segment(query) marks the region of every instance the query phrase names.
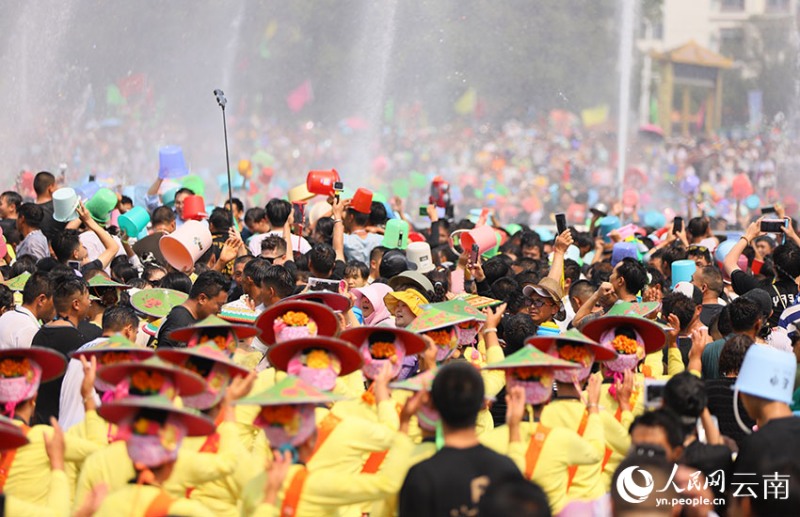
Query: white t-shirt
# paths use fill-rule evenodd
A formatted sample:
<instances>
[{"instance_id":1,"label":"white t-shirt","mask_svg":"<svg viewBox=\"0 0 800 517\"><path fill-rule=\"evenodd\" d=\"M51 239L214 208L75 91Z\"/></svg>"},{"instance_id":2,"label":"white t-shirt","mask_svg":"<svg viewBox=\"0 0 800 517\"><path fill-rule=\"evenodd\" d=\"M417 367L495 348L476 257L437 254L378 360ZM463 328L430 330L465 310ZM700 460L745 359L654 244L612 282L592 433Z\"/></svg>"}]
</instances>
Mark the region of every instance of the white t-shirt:
<instances>
[{"instance_id":1,"label":"white t-shirt","mask_svg":"<svg viewBox=\"0 0 800 517\"><path fill-rule=\"evenodd\" d=\"M82 422L85 416L84 405L80 391L84 378L83 367L79 359L70 359L65 372L61 389L59 405L59 423L65 431L74 425ZM93 348L108 341L109 338L101 336L82 345L77 351L82 351ZM93 395L97 404L100 405L100 398L93 388Z\"/></svg>"},{"instance_id":2,"label":"white t-shirt","mask_svg":"<svg viewBox=\"0 0 800 517\"><path fill-rule=\"evenodd\" d=\"M263 234L254 235L249 241L249 249L252 254L257 257L261 255L261 243L268 235L274 235L283 236L283 231L271 231ZM292 240L292 251L294 252L298 251L302 254L304 254L311 250L311 247L307 240L303 237L292 234L291 238Z\"/></svg>"},{"instance_id":3,"label":"white t-shirt","mask_svg":"<svg viewBox=\"0 0 800 517\"><path fill-rule=\"evenodd\" d=\"M23 348L30 348L34 336L39 330L41 326L39 321L31 311L22 306L18 306L13 310L8 311L0 317L0 349Z\"/></svg>"}]
</instances>

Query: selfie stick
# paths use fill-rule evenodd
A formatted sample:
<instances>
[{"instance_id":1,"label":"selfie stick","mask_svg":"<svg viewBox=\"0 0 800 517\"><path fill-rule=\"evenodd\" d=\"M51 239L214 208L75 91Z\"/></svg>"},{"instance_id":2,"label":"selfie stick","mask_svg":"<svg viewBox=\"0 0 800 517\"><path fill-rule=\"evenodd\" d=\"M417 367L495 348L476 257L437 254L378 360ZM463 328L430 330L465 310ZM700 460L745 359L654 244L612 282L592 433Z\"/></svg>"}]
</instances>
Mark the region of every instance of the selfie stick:
<instances>
[{"instance_id":1,"label":"selfie stick","mask_svg":"<svg viewBox=\"0 0 800 517\"><path fill-rule=\"evenodd\" d=\"M230 169L229 152L227 134L227 130L225 108L227 101L222 90L216 88L213 93L220 108L221 106L224 132L226 162L226 169L228 184L228 202L234 226L239 230L235 217L233 214L232 191L232 185Z\"/></svg>"}]
</instances>

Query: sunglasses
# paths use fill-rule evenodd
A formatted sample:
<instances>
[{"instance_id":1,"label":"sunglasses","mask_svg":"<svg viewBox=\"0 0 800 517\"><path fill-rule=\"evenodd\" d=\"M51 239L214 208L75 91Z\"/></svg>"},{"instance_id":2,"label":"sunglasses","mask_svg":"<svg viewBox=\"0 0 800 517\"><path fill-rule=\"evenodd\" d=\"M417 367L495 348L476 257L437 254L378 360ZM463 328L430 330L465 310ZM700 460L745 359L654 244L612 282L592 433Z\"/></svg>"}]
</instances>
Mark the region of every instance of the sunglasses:
<instances>
[{"instance_id":1,"label":"sunglasses","mask_svg":"<svg viewBox=\"0 0 800 517\"><path fill-rule=\"evenodd\" d=\"M703 254L707 254L709 253L709 249L707 247L703 246L696 245L693 245L689 246L687 251L690 253L695 252Z\"/></svg>"}]
</instances>

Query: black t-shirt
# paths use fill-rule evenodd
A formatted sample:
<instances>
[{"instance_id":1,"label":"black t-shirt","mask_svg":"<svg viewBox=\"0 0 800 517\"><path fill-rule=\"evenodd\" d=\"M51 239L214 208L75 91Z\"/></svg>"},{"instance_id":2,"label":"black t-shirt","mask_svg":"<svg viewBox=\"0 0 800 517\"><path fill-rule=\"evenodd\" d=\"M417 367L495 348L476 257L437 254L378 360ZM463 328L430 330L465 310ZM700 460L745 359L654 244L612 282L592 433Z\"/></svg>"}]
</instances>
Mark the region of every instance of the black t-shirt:
<instances>
[{"instance_id":1,"label":"black t-shirt","mask_svg":"<svg viewBox=\"0 0 800 517\"><path fill-rule=\"evenodd\" d=\"M491 483L500 482L510 479L521 479L522 475L511 459L495 452L481 445L465 449L444 447L431 458L416 465L410 469L400 492L399 507L401 517L452 516L477 515L477 508L481 497Z\"/></svg>"},{"instance_id":2,"label":"black t-shirt","mask_svg":"<svg viewBox=\"0 0 800 517\"><path fill-rule=\"evenodd\" d=\"M71 326L61 326L53 327L43 326L34 336L32 340L32 346L44 347L61 353L68 362L68 353L74 351L90 340L83 333ZM49 419L52 415L58 419L61 387L63 382L63 375L55 380L40 385L33 424L50 424Z\"/></svg>"},{"instance_id":3,"label":"black t-shirt","mask_svg":"<svg viewBox=\"0 0 800 517\"><path fill-rule=\"evenodd\" d=\"M705 326L711 327L714 320L719 314L724 306L720 304L703 304L701 309L700 320Z\"/></svg>"},{"instance_id":4,"label":"black t-shirt","mask_svg":"<svg viewBox=\"0 0 800 517\"><path fill-rule=\"evenodd\" d=\"M711 414L717 417L719 430L724 435L736 441L737 445L741 446L747 435L738 425L735 419L733 406L734 396L733 385L737 379L733 378L722 377L717 379L705 379L705 388L707 396L707 406ZM741 400L737 400L738 408L741 419L748 428L752 428L755 423L747 414Z\"/></svg>"},{"instance_id":5,"label":"black t-shirt","mask_svg":"<svg viewBox=\"0 0 800 517\"><path fill-rule=\"evenodd\" d=\"M734 465L734 473L755 473L758 478L762 480L762 476L771 475L776 471L780 474L786 474L793 475L800 467L800 442L797 438L800 434L800 418L792 416L772 420L757 431L743 440ZM793 465L793 470L786 469L787 465ZM797 508L793 508L793 514L797 514Z\"/></svg>"},{"instance_id":6,"label":"black t-shirt","mask_svg":"<svg viewBox=\"0 0 800 517\"><path fill-rule=\"evenodd\" d=\"M157 348L185 348L187 343L170 340L167 336L173 331L182 328L194 325L198 321L192 316L191 311L180 305L173 308L170 312L159 330L157 337Z\"/></svg>"},{"instance_id":7,"label":"black t-shirt","mask_svg":"<svg viewBox=\"0 0 800 517\"><path fill-rule=\"evenodd\" d=\"M787 308L793 305L798 298L798 287L794 281L782 279L774 283L770 280L759 280L754 277L740 270L735 270L731 275L731 282L735 292L740 296L753 289L760 288L766 291L772 297L773 309L773 314L769 320L770 327L777 326L781 313Z\"/></svg>"}]
</instances>

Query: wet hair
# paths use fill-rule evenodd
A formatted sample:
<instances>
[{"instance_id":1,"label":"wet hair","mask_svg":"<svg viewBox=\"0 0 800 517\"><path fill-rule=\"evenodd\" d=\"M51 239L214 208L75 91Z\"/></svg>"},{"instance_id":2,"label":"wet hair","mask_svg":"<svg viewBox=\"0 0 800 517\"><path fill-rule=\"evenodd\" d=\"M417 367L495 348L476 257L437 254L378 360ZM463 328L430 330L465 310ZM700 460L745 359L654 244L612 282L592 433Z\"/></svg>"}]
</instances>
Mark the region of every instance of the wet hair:
<instances>
[{"instance_id":1,"label":"wet hair","mask_svg":"<svg viewBox=\"0 0 800 517\"><path fill-rule=\"evenodd\" d=\"M542 248L542 242L539 234L533 231L527 230L520 233L520 248L531 247L537 247Z\"/></svg>"},{"instance_id":2,"label":"wet hair","mask_svg":"<svg viewBox=\"0 0 800 517\"><path fill-rule=\"evenodd\" d=\"M504 317L502 322L503 338L506 344L504 351L507 356L514 353L522 348L526 339L536 334L537 326L533 321L528 314L515 314Z\"/></svg>"},{"instance_id":3,"label":"wet hair","mask_svg":"<svg viewBox=\"0 0 800 517\"><path fill-rule=\"evenodd\" d=\"M74 253L82 245L79 238L79 233L74 230L65 230L57 234L55 238L51 243L55 255L59 262L64 263L72 259Z\"/></svg>"},{"instance_id":4,"label":"wet hair","mask_svg":"<svg viewBox=\"0 0 800 517\"><path fill-rule=\"evenodd\" d=\"M510 295L515 292L521 292L521 288L518 282L514 278L506 277L502 277L491 283L491 290L495 298L506 301Z\"/></svg>"},{"instance_id":5,"label":"wet hair","mask_svg":"<svg viewBox=\"0 0 800 517\"><path fill-rule=\"evenodd\" d=\"M33 256L29 254L25 254L17 257L17 259L11 267L11 273L10 278L16 277L24 272L27 272L32 274L37 271L37 259Z\"/></svg>"},{"instance_id":6,"label":"wet hair","mask_svg":"<svg viewBox=\"0 0 800 517\"><path fill-rule=\"evenodd\" d=\"M590 266L587 275L595 285L599 285L604 282L608 281L613 270L613 268L609 262L598 262Z\"/></svg>"},{"instance_id":7,"label":"wet hair","mask_svg":"<svg viewBox=\"0 0 800 517\"><path fill-rule=\"evenodd\" d=\"M732 328L734 332L743 332L752 329L759 318L763 316L759 305L754 301L743 297L739 297L726 306L729 314Z\"/></svg>"},{"instance_id":8,"label":"wet hair","mask_svg":"<svg viewBox=\"0 0 800 517\"><path fill-rule=\"evenodd\" d=\"M0 198L5 199L6 203L10 205L14 205L16 211L18 211L22 203L22 198L18 192L12 191L6 191L0 194Z\"/></svg>"},{"instance_id":9,"label":"wet hair","mask_svg":"<svg viewBox=\"0 0 800 517\"><path fill-rule=\"evenodd\" d=\"M153 212L151 216L151 223L153 226L162 225L168 225L176 220L176 215L174 211L170 208L166 206L158 206Z\"/></svg>"},{"instance_id":10,"label":"wet hair","mask_svg":"<svg viewBox=\"0 0 800 517\"><path fill-rule=\"evenodd\" d=\"M222 233L227 234L228 230L232 227L232 215L230 211L223 208L216 207L212 211L208 219L209 225L213 227L214 233Z\"/></svg>"},{"instance_id":11,"label":"wet hair","mask_svg":"<svg viewBox=\"0 0 800 517\"><path fill-rule=\"evenodd\" d=\"M378 201L372 201L371 206L369 217L369 224L375 226L380 226L386 224L388 217L386 206L382 203Z\"/></svg>"},{"instance_id":12,"label":"wet hair","mask_svg":"<svg viewBox=\"0 0 800 517\"><path fill-rule=\"evenodd\" d=\"M737 375L742 365L746 353L749 348L754 342L752 338L746 335L740 334L736 334L727 340L722 347L718 362L720 375L724 376L732 374Z\"/></svg>"},{"instance_id":13,"label":"wet hair","mask_svg":"<svg viewBox=\"0 0 800 517\"><path fill-rule=\"evenodd\" d=\"M274 198L269 200L265 209L267 217L273 229L283 227L288 219L292 211L292 205L288 201L280 199Z\"/></svg>"},{"instance_id":14,"label":"wet hair","mask_svg":"<svg viewBox=\"0 0 800 517\"><path fill-rule=\"evenodd\" d=\"M245 213L244 218L245 225L251 225L257 222L262 221L266 219L266 214L265 210L259 207L249 208Z\"/></svg>"},{"instance_id":15,"label":"wet hair","mask_svg":"<svg viewBox=\"0 0 800 517\"><path fill-rule=\"evenodd\" d=\"M632 294L639 293L647 283L647 273L644 266L638 261L629 257L622 259L617 267L617 272L625 281L627 291Z\"/></svg>"},{"instance_id":16,"label":"wet hair","mask_svg":"<svg viewBox=\"0 0 800 517\"><path fill-rule=\"evenodd\" d=\"M564 274L564 278L571 280L571 283L577 282L580 278L581 272L581 268L579 264L575 261L571 259L565 259L563 268Z\"/></svg>"},{"instance_id":17,"label":"wet hair","mask_svg":"<svg viewBox=\"0 0 800 517\"><path fill-rule=\"evenodd\" d=\"M195 195L195 192L191 189L187 187L182 187L176 191L175 196L176 197L179 195L184 194L191 195Z\"/></svg>"},{"instance_id":18,"label":"wet hair","mask_svg":"<svg viewBox=\"0 0 800 517\"><path fill-rule=\"evenodd\" d=\"M694 430L697 420L707 405L707 396L703 380L690 372L685 371L671 377L665 385L663 399L664 407L673 411L680 419L682 430L685 436L690 435Z\"/></svg>"},{"instance_id":19,"label":"wet hair","mask_svg":"<svg viewBox=\"0 0 800 517\"><path fill-rule=\"evenodd\" d=\"M332 244L332 240L334 225L333 219L330 217L323 217L318 220L315 229L315 234L318 234L321 239L317 241L321 243Z\"/></svg>"},{"instance_id":20,"label":"wet hair","mask_svg":"<svg viewBox=\"0 0 800 517\"><path fill-rule=\"evenodd\" d=\"M160 280L159 287L167 289L172 289L184 293L188 295L192 288L192 282L189 276L182 272L174 271L168 273Z\"/></svg>"},{"instance_id":21,"label":"wet hair","mask_svg":"<svg viewBox=\"0 0 800 517\"><path fill-rule=\"evenodd\" d=\"M283 298L287 297L293 294L295 287L295 278L286 267L279 265L272 265L265 271L262 283L262 287L266 289L270 288L274 289L278 297Z\"/></svg>"},{"instance_id":22,"label":"wet hair","mask_svg":"<svg viewBox=\"0 0 800 517\"><path fill-rule=\"evenodd\" d=\"M682 243L676 242L663 249L663 252L661 258L663 265L665 271L671 272L671 264L676 261L687 259L688 255L687 249L683 245Z\"/></svg>"},{"instance_id":23,"label":"wet hair","mask_svg":"<svg viewBox=\"0 0 800 517\"><path fill-rule=\"evenodd\" d=\"M597 290L597 287L587 280L577 280L571 284L569 291L569 298L575 297L580 298L590 296Z\"/></svg>"},{"instance_id":24,"label":"wet hair","mask_svg":"<svg viewBox=\"0 0 800 517\"><path fill-rule=\"evenodd\" d=\"M147 263L144 267L143 271L140 277L150 283L156 283L151 279L153 272L162 272L166 274L166 269L161 266L157 264L151 263Z\"/></svg>"},{"instance_id":25,"label":"wet hair","mask_svg":"<svg viewBox=\"0 0 800 517\"><path fill-rule=\"evenodd\" d=\"M230 287L230 282L223 274L216 271L207 271L202 273L196 278L189 294L191 299L196 300L202 294L209 298L213 298L219 295L220 292L227 292Z\"/></svg>"},{"instance_id":26,"label":"wet hair","mask_svg":"<svg viewBox=\"0 0 800 517\"><path fill-rule=\"evenodd\" d=\"M309 256L309 265L319 274L330 274L334 267L336 259L336 254L332 246L325 244L316 244L308 254Z\"/></svg>"},{"instance_id":27,"label":"wet hair","mask_svg":"<svg viewBox=\"0 0 800 517\"><path fill-rule=\"evenodd\" d=\"M478 413L483 406L485 391L483 380L478 370L473 366L465 361L456 361L447 364L440 369L434 379L431 390L433 404L439 413L444 424L449 428L454 430L465 429L475 426Z\"/></svg>"},{"instance_id":28,"label":"wet hair","mask_svg":"<svg viewBox=\"0 0 800 517\"><path fill-rule=\"evenodd\" d=\"M498 279L506 276L510 273L510 268L503 259L498 256L491 259L482 264L482 268L486 277L486 281L490 284L494 283Z\"/></svg>"},{"instance_id":29,"label":"wet hair","mask_svg":"<svg viewBox=\"0 0 800 517\"><path fill-rule=\"evenodd\" d=\"M36 229L40 228L44 217L44 212L40 205L33 203L23 203L18 210L18 217L25 219L25 223L29 226Z\"/></svg>"},{"instance_id":30,"label":"wet hair","mask_svg":"<svg viewBox=\"0 0 800 517\"><path fill-rule=\"evenodd\" d=\"M58 314L63 314L68 312L72 301L75 297L88 291L88 285L85 280L73 274L66 274L56 276L52 278L55 287L53 297L54 306Z\"/></svg>"},{"instance_id":31,"label":"wet hair","mask_svg":"<svg viewBox=\"0 0 800 517\"><path fill-rule=\"evenodd\" d=\"M481 498L479 504L479 511L480 515L515 517L551 517L551 512L547 495L540 486L526 479L517 476L506 479L493 480Z\"/></svg>"},{"instance_id":32,"label":"wet hair","mask_svg":"<svg viewBox=\"0 0 800 517\"><path fill-rule=\"evenodd\" d=\"M0 309L11 310L14 306L14 292L10 288L3 284L0 284Z\"/></svg>"},{"instance_id":33,"label":"wet hair","mask_svg":"<svg viewBox=\"0 0 800 517\"><path fill-rule=\"evenodd\" d=\"M787 243L777 246L773 251L772 256L775 269L779 278L784 278L793 281L798 276L800 276L800 249L794 243Z\"/></svg>"},{"instance_id":34,"label":"wet hair","mask_svg":"<svg viewBox=\"0 0 800 517\"><path fill-rule=\"evenodd\" d=\"M351 260L346 263L345 267L344 272L346 278L353 277L361 278L366 279L369 277L369 267L364 263L358 260Z\"/></svg>"},{"instance_id":35,"label":"wet hair","mask_svg":"<svg viewBox=\"0 0 800 517\"><path fill-rule=\"evenodd\" d=\"M230 200L232 204L240 213L244 211L244 206L241 200L235 197L234 197ZM228 204L228 200L226 200L224 204Z\"/></svg>"},{"instance_id":36,"label":"wet hair","mask_svg":"<svg viewBox=\"0 0 800 517\"><path fill-rule=\"evenodd\" d=\"M692 321L697 306L695 302L680 292L671 292L663 297L661 311L664 318L672 314L678 317L681 331L685 331Z\"/></svg>"},{"instance_id":37,"label":"wet hair","mask_svg":"<svg viewBox=\"0 0 800 517\"><path fill-rule=\"evenodd\" d=\"M434 288L432 297L426 296L431 303L447 301L446 295L450 288L449 281L449 271L442 269L435 269L427 273L424 274L431 282Z\"/></svg>"},{"instance_id":38,"label":"wet hair","mask_svg":"<svg viewBox=\"0 0 800 517\"><path fill-rule=\"evenodd\" d=\"M707 284L708 289L718 294L718 295L722 293L724 289L723 278L721 273L717 267L713 266L707 266L700 269L698 272L704 283Z\"/></svg>"},{"instance_id":39,"label":"wet hair","mask_svg":"<svg viewBox=\"0 0 800 517\"><path fill-rule=\"evenodd\" d=\"M246 264L243 270L243 276L251 279L253 283L260 287L266 275L267 270L272 264L268 261L260 257L255 257Z\"/></svg>"},{"instance_id":40,"label":"wet hair","mask_svg":"<svg viewBox=\"0 0 800 517\"><path fill-rule=\"evenodd\" d=\"M260 248L262 253L268 250L273 250L277 252L278 256L282 256L286 254L287 248L287 244L285 240L282 236L274 234L270 234L265 237L261 242Z\"/></svg>"},{"instance_id":41,"label":"wet hair","mask_svg":"<svg viewBox=\"0 0 800 517\"><path fill-rule=\"evenodd\" d=\"M653 428L661 428L665 433L668 443L674 448L683 445L683 436L680 421L675 413L668 409L662 409L647 411L635 418L629 427L629 434L633 434L634 429L638 426Z\"/></svg>"},{"instance_id":42,"label":"wet hair","mask_svg":"<svg viewBox=\"0 0 800 517\"><path fill-rule=\"evenodd\" d=\"M56 183L55 176L51 173L46 171L42 171L37 173L34 179L33 186L35 193L39 196L44 194L47 190L49 188Z\"/></svg>"},{"instance_id":43,"label":"wet hair","mask_svg":"<svg viewBox=\"0 0 800 517\"><path fill-rule=\"evenodd\" d=\"M26 305L31 304L41 295L45 295L45 298L50 298L53 296L54 288L53 282L49 275L43 272L34 272L29 278L22 292L22 303Z\"/></svg>"},{"instance_id":44,"label":"wet hair","mask_svg":"<svg viewBox=\"0 0 800 517\"><path fill-rule=\"evenodd\" d=\"M707 232L709 227L709 223L708 219L701 217L694 217L689 220L686 226L687 233L688 233L693 237L700 237L704 236Z\"/></svg>"},{"instance_id":45,"label":"wet hair","mask_svg":"<svg viewBox=\"0 0 800 517\"><path fill-rule=\"evenodd\" d=\"M352 208L347 208L346 214L352 217L355 224L360 227L363 227L368 225L370 217L370 213L365 213L357 211Z\"/></svg>"},{"instance_id":46,"label":"wet hair","mask_svg":"<svg viewBox=\"0 0 800 517\"><path fill-rule=\"evenodd\" d=\"M105 310L102 319L103 332L121 332L125 327L130 326L137 328L139 321L135 310L130 305L115 305Z\"/></svg>"}]
</instances>

